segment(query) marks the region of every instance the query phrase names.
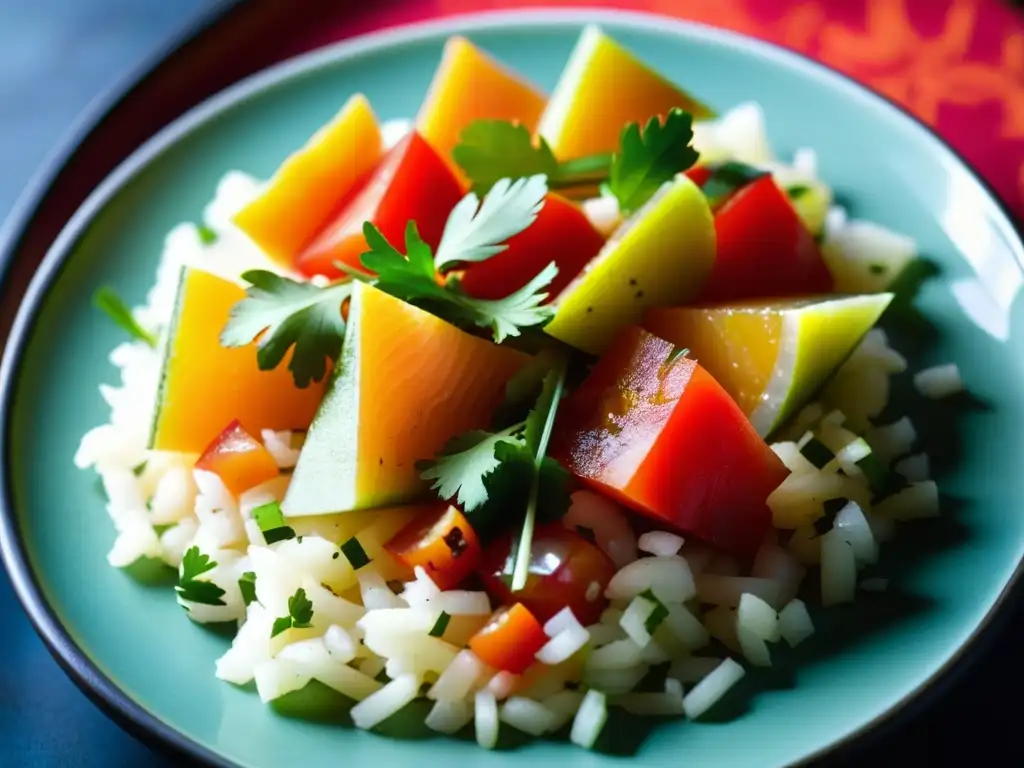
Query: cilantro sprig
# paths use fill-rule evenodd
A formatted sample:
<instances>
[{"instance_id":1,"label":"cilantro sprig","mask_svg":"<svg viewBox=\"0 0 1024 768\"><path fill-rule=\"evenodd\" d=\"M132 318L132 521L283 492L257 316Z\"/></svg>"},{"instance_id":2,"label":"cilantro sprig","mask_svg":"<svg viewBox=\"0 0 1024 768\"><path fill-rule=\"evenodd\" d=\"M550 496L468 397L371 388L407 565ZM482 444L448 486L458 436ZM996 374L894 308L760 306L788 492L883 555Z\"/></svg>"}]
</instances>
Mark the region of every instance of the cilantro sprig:
<instances>
[{"instance_id":1,"label":"cilantro sprig","mask_svg":"<svg viewBox=\"0 0 1024 768\"><path fill-rule=\"evenodd\" d=\"M465 127L453 152L453 158L472 182L474 191L482 193L491 189L500 179L544 175L550 187L571 194L573 189L590 188L599 183L618 200L621 210L628 213L636 210L649 200L662 185L694 164L699 154L691 145L693 137L692 114L677 108L670 110L663 121L655 115L644 126L631 122L623 128L618 149L613 153L602 153L560 162L542 136L535 140L523 125L499 120L478 120Z\"/></svg>"},{"instance_id":2,"label":"cilantro sprig","mask_svg":"<svg viewBox=\"0 0 1024 768\"><path fill-rule=\"evenodd\" d=\"M179 580L175 590L181 600L199 604L215 606L222 606L227 604L221 599L225 593L223 589L213 582L206 580L200 580L199 576L212 570L218 566L208 555L201 553L197 546L193 546L184 553L179 574Z\"/></svg>"},{"instance_id":3,"label":"cilantro sprig","mask_svg":"<svg viewBox=\"0 0 1024 768\"><path fill-rule=\"evenodd\" d=\"M298 588L294 594L288 600L289 615L277 618L272 625L271 639L285 631L292 628L298 629L311 627L312 618L314 613L312 604L303 588Z\"/></svg>"},{"instance_id":4,"label":"cilantro sprig","mask_svg":"<svg viewBox=\"0 0 1024 768\"><path fill-rule=\"evenodd\" d=\"M96 290L93 296L93 305L103 312L117 325L124 330L133 338L144 342L155 349L158 340L155 335L141 326L135 318L131 310L121 297L111 287L103 287Z\"/></svg>"}]
</instances>

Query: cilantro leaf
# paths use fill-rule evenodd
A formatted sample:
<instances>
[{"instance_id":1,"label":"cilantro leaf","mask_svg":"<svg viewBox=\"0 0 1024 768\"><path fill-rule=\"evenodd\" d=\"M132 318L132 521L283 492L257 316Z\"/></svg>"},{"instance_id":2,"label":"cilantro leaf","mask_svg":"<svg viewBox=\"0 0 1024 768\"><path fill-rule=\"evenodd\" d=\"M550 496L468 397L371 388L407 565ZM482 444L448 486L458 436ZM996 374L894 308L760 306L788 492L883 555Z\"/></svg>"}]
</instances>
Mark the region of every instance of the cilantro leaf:
<instances>
[{"instance_id":1,"label":"cilantro leaf","mask_svg":"<svg viewBox=\"0 0 1024 768\"><path fill-rule=\"evenodd\" d=\"M491 327L495 343L500 343L506 338L520 335L520 328L544 324L554 316L554 310L550 305L544 304L549 295L542 290L550 285L559 272L555 262L551 262L524 286L503 299L495 300L487 300L466 298L465 303L472 310L474 323L480 327Z\"/></svg>"},{"instance_id":2,"label":"cilantro leaf","mask_svg":"<svg viewBox=\"0 0 1024 768\"><path fill-rule=\"evenodd\" d=\"M231 310L228 322L221 334L221 344L226 347L241 347L250 344L258 337L257 362L261 370L271 370L280 363L290 348L295 347L289 364L296 386L305 388L313 381L320 381L326 373L326 360L336 361L340 353L345 326L341 313L342 302L351 295L351 281L337 283L325 288L287 278L266 270L250 270L241 276L250 283L246 298L237 303Z\"/></svg>"},{"instance_id":3,"label":"cilantro leaf","mask_svg":"<svg viewBox=\"0 0 1024 768\"><path fill-rule=\"evenodd\" d=\"M483 261L507 249L506 241L523 231L533 224L543 206L548 189L545 175L534 175L513 181L509 178L500 178L481 201L475 193L467 194L450 213L435 258L436 269L441 270L462 262L478 262Z\"/></svg>"},{"instance_id":4,"label":"cilantro leaf","mask_svg":"<svg viewBox=\"0 0 1024 768\"><path fill-rule=\"evenodd\" d=\"M471 123L461 132L459 142L452 150L453 158L473 184L473 190L479 194L485 194L501 179L543 174L551 178L557 173L558 163L551 149L542 136L536 145L530 132L524 125L503 120L481 119Z\"/></svg>"},{"instance_id":5,"label":"cilantro leaf","mask_svg":"<svg viewBox=\"0 0 1024 768\"><path fill-rule=\"evenodd\" d=\"M93 305L106 314L114 323L127 332L133 338L144 342L154 349L157 345L156 336L142 327L135 318L131 310L112 288L103 287L96 290L93 296Z\"/></svg>"},{"instance_id":6,"label":"cilantro leaf","mask_svg":"<svg viewBox=\"0 0 1024 768\"><path fill-rule=\"evenodd\" d=\"M288 600L289 615L277 618L274 622L271 633L272 638L291 628L301 629L310 627L314 613L311 601L307 597L304 588L298 588L294 594Z\"/></svg>"},{"instance_id":7,"label":"cilantro leaf","mask_svg":"<svg viewBox=\"0 0 1024 768\"><path fill-rule=\"evenodd\" d=\"M255 588L256 576L255 572L247 571L242 574L238 581L239 588L245 605L249 605L257 600Z\"/></svg>"},{"instance_id":8,"label":"cilantro leaf","mask_svg":"<svg viewBox=\"0 0 1024 768\"><path fill-rule=\"evenodd\" d=\"M488 500L488 492L483 480L498 468L502 462L496 455L496 447L502 443L522 444L520 433L524 425L518 424L495 434L477 429L463 434L448 442L440 455L422 470L420 477L425 480L433 480L432 489L436 490L440 499L454 499L467 512L471 512Z\"/></svg>"},{"instance_id":9,"label":"cilantro leaf","mask_svg":"<svg viewBox=\"0 0 1024 768\"><path fill-rule=\"evenodd\" d=\"M214 582L203 580L197 580L199 576L212 570L218 566L209 556L201 553L197 546L193 546L184 553L181 565L179 580L175 590L180 599L184 601L215 606L222 606L227 604L221 599L226 592Z\"/></svg>"},{"instance_id":10,"label":"cilantro leaf","mask_svg":"<svg viewBox=\"0 0 1024 768\"><path fill-rule=\"evenodd\" d=\"M628 213L637 210L653 196L663 184L693 165L698 157L697 151L690 145L693 137L691 113L675 107L668 114L663 124L657 116L651 118L642 131L638 123L630 123L622 131L619 150L612 161L607 189L618 199L621 210Z\"/></svg>"},{"instance_id":11,"label":"cilantro leaf","mask_svg":"<svg viewBox=\"0 0 1024 768\"><path fill-rule=\"evenodd\" d=\"M361 256L363 266L379 275L374 284L379 289L402 300L421 306L445 320L463 327L490 327L496 344L508 337L520 335L520 327L543 324L552 316L554 310L543 304L548 295L541 291L557 276L557 268L553 262L522 288L501 300L482 300L469 297L460 289L457 279L451 278L443 286L437 282L434 261L429 246L420 238L414 222L409 222L406 232L407 256L403 256L371 222L364 225L364 234L371 250Z\"/></svg>"}]
</instances>

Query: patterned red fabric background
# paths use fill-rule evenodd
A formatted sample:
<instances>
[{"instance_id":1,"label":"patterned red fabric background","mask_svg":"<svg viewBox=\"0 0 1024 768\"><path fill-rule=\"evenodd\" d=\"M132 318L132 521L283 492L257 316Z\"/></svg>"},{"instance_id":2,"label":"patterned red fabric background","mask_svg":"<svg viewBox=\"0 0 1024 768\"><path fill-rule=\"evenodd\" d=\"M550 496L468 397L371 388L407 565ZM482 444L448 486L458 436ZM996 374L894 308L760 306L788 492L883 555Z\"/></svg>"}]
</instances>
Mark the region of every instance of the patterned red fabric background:
<instances>
[{"instance_id":1,"label":"patterned red fabric background","mask_svg":"<svg viewBox=\"0 0 1024 768\"><path fill-rule=\"evenodd\" d=\"M364 7L354 20L347 3L339 3L315 34L290 40L288 53L296 53L349 36L387 26L476 11L537 7L605 7L654 12L726 28L793 48L845 72L899 102L933 126L988 179L1020 218L1024 218L1024 13L1003 0L559 0L408 0L384 4L373 11Z\"/></svg>"}]
</instances>

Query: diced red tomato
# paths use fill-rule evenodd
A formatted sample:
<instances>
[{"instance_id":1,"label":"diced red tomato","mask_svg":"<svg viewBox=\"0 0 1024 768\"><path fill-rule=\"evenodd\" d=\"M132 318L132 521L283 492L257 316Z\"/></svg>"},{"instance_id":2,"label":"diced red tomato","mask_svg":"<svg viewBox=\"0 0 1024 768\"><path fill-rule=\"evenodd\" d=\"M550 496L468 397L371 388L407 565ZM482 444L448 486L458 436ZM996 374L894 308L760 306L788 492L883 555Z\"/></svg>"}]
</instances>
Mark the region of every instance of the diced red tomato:
<instances>
[{"instance_id":1,"label":"diced red tomato","mask_svg":"<svg viewBox=\"0 0 1024 768\"><path fill-rule=\"evenodd\" d=\"M777 186L771 176L766 175L743 187L726 201L714 216L717 241L716 258L710 275L696 303L724 302L756 298L775 298L828 293L834 288L832 278L813 236L800 219L785 193Z\"/></svg>"},{"instance_id":2,"label":"diced red tomato","mask_svg":"<svg viewBox=\"0 0 1024 768\"><path fill-rule=\"evenodd\" d=\"M435 250L440 241L448 215L463 195L463 190L450 168L431 146L417 132L412 132L388 152L380 164L342 204L338 214L299 255L296 266L303 274L336 277L341 274L333 262L340 262L361 269L360 256L368 250L363 233L364 222L372 222L393 245L403 252L406 227L410 220L416 221L420 237Z\"/></svg>"},{"instance_id":3,"label":"diced red tomato","mask_svg":"<svg viewBox=\"0 0 1024 768\"><path fill-rule=\"evenodd\" d=\"M496 612L488 624L469 640L469 647L473 653L489 666L516 674L520 674L526 670L534 660L536 653L547 643L548 639L540 622L519 602L508 608L503 608Z\"/></svg>"},{"instance_id":4,"label":"diced red tomato","mask_svg":"<svg viewBox=\"0 0 1024 768\"><path fill-rule=\"evenodd\" d=\"M712 176L712 169L707 166L694 166L683 173L698 186L702 187L707 180Z\"/></svg>"},{"instance_id":5,"label":"diced red tomato","mask_svg":"<svg viewBox=\"0 0 1024 768\"><path fill-rule=\"evenodd\" d=\"M551 454L585 482L641 514L664 522L736 554L752 553L758 548L771 526L771 515L765 500L789 473L727 393L696 361L674 355L674 345L635 326L623 330L580 387L561 404Z\"/></svg>"},{"instance_id":6,"label":"diced red tomato","mask_svg":"<svg viewBox=\"0 0 1024 768\"><path fill-rule=\"evenodd\" d=\"M482 564L481 575L487 590L497 601L507 604L518 600L542 621L546 621L568 605L583 625L595 623L606 606L604 592L616 569L611 560L595 545L559 524L550 524L537 527L532 541L529 574L524 588L513 593L509 586L512 565L510 555L512 540L511 534L498 538L487 547Z\"/></svg>"},{"instance_id":7,"label":"diced red tomato","mask_svg":"<svg viewBox=\"0 0 1024 768\"><path fill-rule=\"evenodd\" d=\"M425 570L439 588L443 590L453 588L477 569L481 561L482 549L478 538L472 527L458 508L453 505L439 504L434 510L414 519L386 544L384 548L394 559L412 569L419 565Z\"/></svg>"},{"instance_id":8,"label":"diced red tomato","mask_svg":"<svg viewBox=\"0 0 1024 768\"><path fill-rule=\"evenodd\" d=\"M501 299L523 287L553 260L559 269L558 274L547 290L549 301L553 300L603 247L605 240L578 206L557 194L549 193L536 221L524 231L510 239L506 250L484 261L468 264L461 278L462 287L469 295L484 299Z\"/></svg>"},{"instance_id":9,"label":"diced red tomato","mask_svg":"<svg viewBox=\"0 0 1024 768\"><path fill-rule=\"evenodd\" d=\"M234 420L210 443L197 461L195 466L200 469L214 473L219 477L231 493L237 497L243 492L279 475L279 469L272 456L266 448L243 428L238 420Z\"/></svg>"}]
</instances>

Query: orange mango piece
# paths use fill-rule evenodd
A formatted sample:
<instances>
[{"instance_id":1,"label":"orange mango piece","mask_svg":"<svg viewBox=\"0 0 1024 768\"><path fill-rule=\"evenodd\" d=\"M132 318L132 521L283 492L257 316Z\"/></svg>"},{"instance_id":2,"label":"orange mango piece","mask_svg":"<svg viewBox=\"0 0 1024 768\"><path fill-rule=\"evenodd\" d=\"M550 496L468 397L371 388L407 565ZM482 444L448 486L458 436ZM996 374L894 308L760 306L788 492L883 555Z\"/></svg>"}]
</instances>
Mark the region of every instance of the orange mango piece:
<instances>
[{"instance_id":1,"label":"orange mango piece","mask_svg":"<svg viewBox=\"0 0 1024 768\"><path fill-rule=\"evenodd\" d=\"M262 193L235 216L235 223L279 265L290 268L296 255L309 244L336 211L342 200L383 158L384 146L378 122L367 99L362 94L355 94L333 119L310 138L306 145L288 157L273 176Z\"/></svg>"},{"instance_id":2,"label":"orange mango piece","mask_svg":"<svg viewBox=\"0 0 1024 768\"><path fill-rule=\"evenodd\" d=\"M434 458L448 440L469 430L485 428L504 396L506 383L530 359L526 354L465 332L427 312L358 281L353 289L341 360L305 442L282 508L288 516L311 515L400 504L424 495L429 485L421 478L416 461Z\"/></svg>"},{"instance_id":3,"label":"orange mango piece","mask_svg":"<svg viewBox=\"0 0 1024 768\"><path fill-rule=\"evenodd\" d=\"M612 152L618 147L622 129L628 122L639 122L642 126L653 116L663 117L672 108L677 107L692 113L695 120L713 116L713 111L652 69L593 24L584 30L563 72L540 121L538 132L549 144L557 158L563 161L593 154Z\"/></svg>"},{"instance_id":4,"label":"orange mango piece","mask_svg":"<svg viewBox=\"0 0 1024 768\"><path fill-rule=\"evenodd\" d=\"M416 122L417 131L454 167L451 151L458 142L461 131L470 123L479 119L507 120L521 124L533 132L546 105L546 94L461 36L449 39Z\"/></svg>"},{"instance_id":5,"label":"orange mango piece","mask_svg":"<svg viewBox=\"0 0 1024 768\"><path fill-rule=\"evenodd\" d=\"M185 268L179 285L175 313L164 357L150 447L156 450L201 453L232 419L237 419L247 433L258 435L262 429L305 429L310 423L322 396L325 380L303 389L296 388L286 360L274 370L261 371L257 364L255 344L240 348L224 348L218 340L233 305L245 297L244 290L236 284L199 269Z\"/></svg>"},{"instance_id":6,"label":"orange mango piece","mask_svg":"<svg viewBox=\"0 0 1024 768\"><path fill-rule=\"evenodd\" d=\"M279 476L279 469L274 459L265 446L247 432L237 420L233 420L211 443L196 462L195 467L217 475L232 494L238 496L245 491Z\"/></svg>"}]
</instances>

